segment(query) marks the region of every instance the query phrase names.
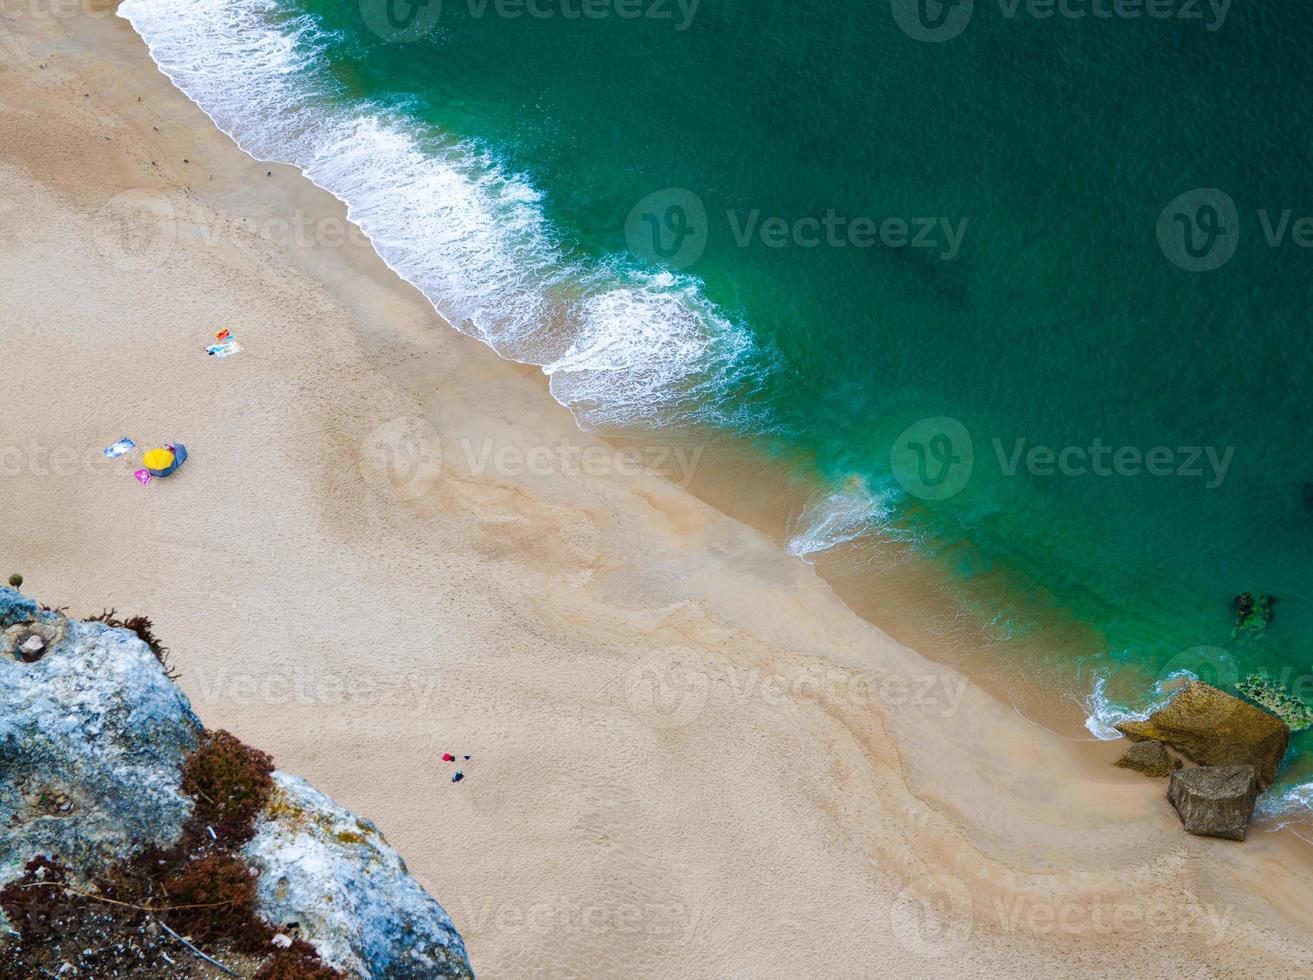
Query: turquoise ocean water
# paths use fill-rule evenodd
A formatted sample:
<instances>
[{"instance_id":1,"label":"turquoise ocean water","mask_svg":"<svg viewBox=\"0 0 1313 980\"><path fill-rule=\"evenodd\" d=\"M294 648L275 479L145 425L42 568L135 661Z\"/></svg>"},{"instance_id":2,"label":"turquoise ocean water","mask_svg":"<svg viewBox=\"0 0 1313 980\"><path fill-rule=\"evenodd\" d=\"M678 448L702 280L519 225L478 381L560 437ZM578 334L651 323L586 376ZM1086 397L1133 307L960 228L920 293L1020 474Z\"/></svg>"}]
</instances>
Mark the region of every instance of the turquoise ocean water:
<instances>
[{"instance_id":1,"label":"turquoise ocean water","mask_svg":"<svg viewBox=\"0 0 1313 980\"><path fill-rule=\"evenodd\" d=\"M252 154L296 164L346 202L390 265L421 288L453 323L513 358L544 366L555 394L587 427L724 431L814 483L815 497L796 506L786 547L809 559L864 537L886 535L915 544L959 583L1005 568L1020 584L999 617L1024 633L1032 588L1100 638L1069 673L1101 731L1119 707L1143 707L1152 681L1184 668L1223 682L1258 669L1313 687L1313 460L1302 401L1313 380L1309 338L1313 248L1313 119L1306 66L1313 25L1297 0L1227 4L1172 0L1153 9L1085 0L1054 7L990 0L971 3L744 0L544 0L536 4L386 0L126 0L122 8L168 73ZM1244 590L1276 596L1272 625L1259 639L1233 640L1231 598Z\"/></svg>"}]
</instances>

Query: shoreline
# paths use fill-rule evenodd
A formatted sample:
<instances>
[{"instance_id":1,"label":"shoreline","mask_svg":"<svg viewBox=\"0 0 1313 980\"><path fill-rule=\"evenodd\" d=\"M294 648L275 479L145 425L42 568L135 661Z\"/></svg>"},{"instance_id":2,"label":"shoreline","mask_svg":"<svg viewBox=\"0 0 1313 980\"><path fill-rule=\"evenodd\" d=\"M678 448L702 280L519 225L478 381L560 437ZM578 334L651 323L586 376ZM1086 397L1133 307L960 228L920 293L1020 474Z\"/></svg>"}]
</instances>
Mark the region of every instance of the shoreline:
<instances>
[{"instance_id":1,"label":"shoreline","mask_svg":"<svg viewBox=\"0 0 1313 980\"><path fill-rule=\"evenodd\" d=\"M1101 648L1096 634L1051 603L1035 602L1010 584L955 583L937 562L882 535L871 534L807 556L798 554L863 619L912 648L940 647L938 662L961 669L972 663L971 679L1034 722L1065 738L1083 738L1085 718L1077 719L1071 710L1076 698L1090 694L1070 689L1052 662L1042 665L1053 675L1035 679L1036 651L1083 647L1089 653ZM618 460L633 447L656 446L655 453L636 452L640 459L661 464L648 467L733 519L769 534L783 552L790 553L792 519L810 503L835 492L815 476L800 475L795 467L766 458L748 446L736 446L731 436L702 429L592 429L551 390L551 378L540 364L506 355L490 342L482 341L503 362L529 371L589 438L599 438L613 447ZM392 274L417 292L447 329L474 336L456 327L414 281L386 257L351 216L352 203L312 176L305 167L241 147L236 135L189 95L179 80L157 64L156 69L254 162L289 168L339 204L346 213L346 223ZM989 633L989 623L969 606L993 607L991 600L1018 604L1036 619L1026 625L1033 638L1007 638L1008 655L997 656L999 644ZM745 478L766 481L768 505L743 504L735 492ZM708 448L725 447L709 466L698 466ZM944 623L956 624L950 635L942 634Z\"/></svg>"},{"instance_id":2,"label":"shoreline","mask_svg":"<svg viewBox=\"0 0 1313 980\"><path fill-rule=\"evenodd\" d=\"M509 362L453 329L438 337L429 305L369 251L288 247L286 263L262 268L262 245L241 239L240 222L215 246L184 223L164 282L201 294L185 304L188 330L125 322L154 308L149 297L123 297L100 337L107 373L158 357L170 380L103 400L162 429L177 420L204 432L189 472L216 471L191 493L97 479L91 489L10 480L20 513L56 542L51 556L7 532L2 541L37 591L82 605L122 569L115 597L153 614L179 657L185 687L209 723L231 724L377 822L446 905L492 976L529 966L513 949L534 900L493 886L511 868L549 882L548 917L582 923L589 896L652 919L636 941L621 928L583 929L584 954L617 971L669 964L674 935L684 969L743 930L761 945L760 976L780 969L781 937L735 910L734 859L758 868L763 857L719 824L731 812L761 840L802 837L778 894L807 910L809 954L839 970L873 951L935 969L919 934L900 935L900 910L952 877L988 924L992 895L1023 896L1027 909L1065 893L1081 907L1138 893L1156 874L1200 892L1238 878L1254 885L1227 953L1251 955L1279 919L1303 886L1291 875L1267 883L1258 869L1290 858L1273 834L1254 835L1243 854L1185 838L1154 787L1018 726L1004 705L853 617L813 573L752 532L659 480L606 474L594 481L464 472L459 458L394 479L397 447L449 430L523 450L569 440L597 446L544 392L539 370ZM41 73L67 71L57 130L84 158L123 153L89 185L76 162L62 169L51 145L34 140L27 211L41 215L34 258L74 254L94 268L95 250L51 233L97 213L68 203L152 182L145 115L159 113L186 135L159 139L194 162L165 161L164 184L203 214L276 215L289 205L311 214L340 212L289 167L260 166L186 118L197 109L130 51L144 46L125 24L92 25L101 60L74 42ZM443 721L479 729L498 784L454 804L446 786L415 788L416 739ZM235 640L212 641L251 685L241 691L192 643L230 634L232 610L265 609L302 599L323 628L251 651ZM632 671L647 649L677 643L701 671L697 712L654 717ZM225 309L246 291L271 294L237 331L247 350L227 364L172 353L171 346L197 353L206 308ZM76 338L97 311L50 316L64 297L34 296L45 352L87 365ZM304 658L274 691L283 643L356 636L364 649ZM1109 949L1072 936L1029 935L1030 969ZM943 683L938 716L868 682L912 673ZM1032 788L1011 813L969 812L1013 797L1005 777L1036 772L1088 786ZM1020 965L980 927L949 944L983 964ZM870 915L866 938L816 916L836 892ZM137 549L115 541L124 524L183 555L146 557L164 568L127 568ZM94 441L95 385L51 399ZM388 573L387 589L346 609L315 590L366 586ZM732 865L709 890L700 890L682 848L661 845L670 825L698 868ZM116 123L98 144L75 87L86 71L92 108ZM381 689L419 677L400 705L363 696L362 675ZM308 305L286 332L257 324L297 296ZM100 94L94 81L126 75L150 102ZM132 290L148 273L91 275L99 289ZM536 807L508 791L527 773L560 793L534 792ZM436 808L461 828L444 846L423 815ZM26 254L27 235L5 243L5 280ZM303 539L260 514L282 500ZM469 874L468 839L499 850ZM548 633L532 672L510 662ZM414 617L420 642L396 642L396 621ZM75 531L106 549L88 570ZM533 868L563 835L572 855ZM43 356L6 352L28 372L42 370ZM757 774L762 733L777 765ZM33 62L4 68L17 92ZM272 550L295 574L260 567ZM518 841L509 829L519 819L538 838ZM72 446L72 435L45 428L52 445ZM709 760L710 773L691 773L681 759ZM639 803L654 805L662 821L647 825ZM264 446L278 462L247 467ZM268 534L242 536L232 515ZM1108 830L1118 812L1137 833ZM227 554L211 556L207 544L231 539ZM426 667L449 672L425 690ZM213 512L230 492L237 515ZM313 534L331 535L335 548L315 548ZM432 664L422 655L457 636ZM42 419L25 407L16 417L35 427ZM332 461L359 458L359 476ZM194 179L212 159L217 180ZM1176 856L1159 869L1144 853ZM615 546L639 542L632 562ZM756 881L755 902L777 891ZM1054 801L1090 804L1086 816ZM1189 858L1218 859L1211 873ZM1145 937L1128 933L1126 955ZM754 691L762 675L782 682Z\"/></svg>"},{"instance_id":3,"label":"shoreline","mask_svg":"<svg viewBox=\"0 0 1313 980\"><path fill-rule=\"evenodd\" d=\"M969 540L931 544L949 558L932 557L902 543L897 523L886 533L872 533L803 557L858 616L914 649L936 649L936 661L968 671L973 680L1022 714L1063 737L1085 739L1095 680L1112 657L1109 641L1036 582L978 552ZM199 19L194 25L208 25L231 46L244 37L262 52L256 77L268 79L281 97L266 105L256 93L256 103L282 122L266 126L255 123L204 82L227 63L210 55L226 46L213 38L195 49L158 26L148 9L144 14L161 63L172 53L174 67L161 69L180 92L194 87L208 119L256 160L300 160L288 165L344 205L358 235L369 241L361 226L368 219L382 232L383 245L374 245L385 266L439 306L437 297L450 291L450 284L421 261L395 239L391 209L380 215L378 183L344 177L343 168L325 163L311 147L322 147L317 137L290 137L283 102L298 102L301 85L285 86L267 71L270 58L280 66L288 55L268 52L258 31L249 37L222 16ZM844 495L795 460L769 459L753 446L735 446L733 436L683 424L658 430L612 430L589 425L588 408L569 409L581 428L611 443L620 455L633 443L659 447L648 459L666 459L686 448L694 461L690 469L657 468L663 475L684 477L675 483L732 518L764 531L789 553L800 529L795 523L816 505ZM552 355L527 357L492 329L490 337L468 322L458 326L439 309L437 315L448 327L482 340L505 361L542 371L552 399L566 406L549 366ZM355 162L361 150L349 127L332 127L336 147ZM989 569L965 581L949 570L956 564ZM402 185L434 175L406 165ZM758 491L746 502L736 490L749 479ZM503 243L499 237L474 234L485 245ZM1192 636L1185 649L1208 641L1202 636ZM568 311L552 309L543 315L569 317ZM316 91L324 84L318 80L305 86ZM479 191L469 203L484 203ZM480 284L500 288L485 276ZM393 132L385 118L381 129Z\"/></svg>"},{"instance_id":4,"label":"shoreline","mask_svg":"<svg viewBox=\"0 0 1313 980\"><path fill-rule=\"evenodd\" d=\"M868 533L811 554L798 554L857 615L903 644L919 650L934 649L936 662L966 671L973 681L1026 718L1067 739L1093 741L1089 707L1102 666L1091 675L1085 673L1088 660L1108 656L1109 641L1093 627L1078 620L1038 583L1003 564L966 582L953 577L944 563L900 542L895 531L888 534ZM623 455L629 451L646 465L728 516L766 533L785 551L794 555L795 519L819 500L831 500L842 492L787 461L770 459L749 445L738 446L730 435L687 426L655 430L588 427L586 418L557 396L549 370L536 361L518 359L487 337L478 337L503 361L532 371L552 399L571 414L579 428L611 445L616 455L610 465L624 465ZM290 162L275 148L268 157L241 143L238 130L259 141L230 111L228 126L186 91L185 74L171 73L157 62L157 69L224 134L256 162L288 167L343 206L348 227L393 274L421 294L445 327L476 338L481 330L457 327L425 290L425 283L407 277L404 262L390 258L353 217L369 210L316 177L310 164ZM970 540L938 543L973 565L994 564L978 554ZM1001 641L993 629L999 614L1021 613L1020 630L1007 629ZM746 503L736 491L747 478L760 491ZM477 454L462 444L469 463ZM1313 759L1300 766L1307 778ZM1313 820L1313 813L1286 815ZM159 56L147 41L152 60Z\"/></svg>"}]
</instances>

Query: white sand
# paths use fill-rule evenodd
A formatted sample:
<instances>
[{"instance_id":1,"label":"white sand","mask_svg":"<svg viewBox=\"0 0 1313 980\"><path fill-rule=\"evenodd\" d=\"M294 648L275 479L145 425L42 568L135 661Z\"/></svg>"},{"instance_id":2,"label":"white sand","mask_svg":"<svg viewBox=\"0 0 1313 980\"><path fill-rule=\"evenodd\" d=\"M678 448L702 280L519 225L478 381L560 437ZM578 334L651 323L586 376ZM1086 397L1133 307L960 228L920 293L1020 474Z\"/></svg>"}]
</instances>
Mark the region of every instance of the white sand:
<instances>
[{"instance_id":1,"label":"white sand","mask_svg":"<svg viewBox=\"0 0 1313 980\"><path fill-rule=\"evenodd\" d=\"M459 926L481 977L1291 976L1313 970L1309 853L1286 835L1257 833L1244 845L1185 836L1165 799L1165 785L1108 767L1113 749L1062 741L850 613L808 566L659 478L629 474L605 445L579 433L534 371L511 365L449 328L362 243L342 245L342 208L293 172L247 159L156 72L125 24L84 14L64 22L23 8L0 22L0 571L22 570L30 593L83 614L108 606L152 615L206 724L228 728L379 825ZM184 440L193 457L177 477L143 488L98 449L127 434L143 443ZM128 232L125 191L176 217ZM245 353L220 363L201 351L220 326L235 329ZM317 229L303 244L259 233L298 215ZM471 753L458 786L439 755ZM516 462L534 452L546 472L522 473ZM587 446L591 473L575 471Z\"/></svg>"}]
</instances>

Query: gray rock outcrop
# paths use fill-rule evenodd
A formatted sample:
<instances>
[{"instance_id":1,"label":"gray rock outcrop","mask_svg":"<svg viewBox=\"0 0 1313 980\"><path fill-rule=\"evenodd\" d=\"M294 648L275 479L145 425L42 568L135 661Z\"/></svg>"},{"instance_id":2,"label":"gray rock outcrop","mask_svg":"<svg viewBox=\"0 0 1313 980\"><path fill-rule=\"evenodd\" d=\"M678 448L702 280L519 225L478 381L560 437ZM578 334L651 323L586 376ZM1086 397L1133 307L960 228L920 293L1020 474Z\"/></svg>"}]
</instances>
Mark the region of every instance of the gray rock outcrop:
<instances>
[{"instance_id":1,"label":"gray rock outcrop","mask_svg":"<svg viewBox=\"0 0 1313 980\"><path fill-rule=\"evenodd\" d=\"M299 778L276 771L273 796L254 837L242 852L249 864L259 870L260 909L265 918L279 927L295 922L299 936L314 945L324 960L351 974L401 980L464 975L468 968L461 942L445 913L408 873L404 863L373 824L349 812Z\"/></svg>"},{"instance_id":2,"label":"gray rock outcrop","mask_svg":"<svg viewBox=\"0 0 1313 980\"><path fill-rule=\"evenodd\" d=\"M31 859L46 855L79 875L128 860L147 846L167 847L178 840L195 803L182 792L183 766L205 734L187 699L137 634L98 623L80 623L45 610L12 589L0 587L0 827L0 887L19 878ZM296 935L312 945L324 963L351 977L384 979L472 977L463 941L444 910L407 872L404 863L371 823L353 815L298 778L275 771L273 789L240 856L259 873L257 914L276 929L297 923ZM0 913L0 945L12 932ZM42 650L27 642L33 635L42 638Z\"/></svg>"}]
</instances>

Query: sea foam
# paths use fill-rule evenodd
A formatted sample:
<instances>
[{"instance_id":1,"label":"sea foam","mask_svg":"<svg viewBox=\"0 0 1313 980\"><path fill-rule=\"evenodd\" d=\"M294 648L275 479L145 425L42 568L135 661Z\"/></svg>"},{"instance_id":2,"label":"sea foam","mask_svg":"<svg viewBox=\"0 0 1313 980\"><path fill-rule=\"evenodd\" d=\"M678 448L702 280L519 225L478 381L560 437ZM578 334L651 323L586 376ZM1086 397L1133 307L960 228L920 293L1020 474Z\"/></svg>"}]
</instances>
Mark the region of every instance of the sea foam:
<instances>
[{"instance_id":1,"label":"sea foam","mask_svg":"<svg viewBox=\"0 0 1313 980\"><path fill-rule=\"evenodd\" d=\"M699 422L745 424L751 412L747 401L727 395L766 367L746 326L734 322L705 297L696 278L649 271L625 255L591 259L567 248L544 214L541 195L524 176L511 172L484 147L429 131L397 108L347 99L324 67L325 51L336 40L307 16L290 17L273 0L124 0L118 11L145 40L157 65L244 150L258 159L291 164L347 205L348 213L390 268L417 287L458 330L480 339L506 358L543 367L552 392L585 427Z\"/></svg>"},{"instance_id":2,"label":"sea foam","mask_svg":"<svg viewBox=\"0 0 1313 980\"><path fill-rule=\"evenodd\" d=\"M876 531L889 531L887 522L893 511L893 491L882 493L871 489L863 479L853 477L841 489L811 501L796 518L786 548L789 553L802 558L828 550Z\"/></svg>"},{"instance_id":3,"label":"sea foam","mask_svg":"<svg viewBox=\"0 0 1313 980\"><path fill-rule=\"evenodd\" d=\"M1124 737L1114 726L1129 721L1144 721L1169 702L1185 681L1199 679L1192 671L1182 669L1170 673L1156 681L1145 705L1139 708L1133 708L1114 703L1107 694L1108 675L1104 673L1096 674L1092 691L1084 698L1084 708L1087 715L1085 726L1095 738L1105 741L1115 740Z\"/></svg>"},{"instance_id":4,"label":"sea foam","mask_svg":"<svg viewBox=\"0 0 1313 980\"><path fill-rule=\"evenodd\" d=\"M1096 677L1093 689L1085 698L1084 705L1086 716L1085 727L1097 740L1110 741L1125 737L1114 726L1127 721L1141 721L1147 719L1154 709L1133 710L1112 703L1106 693L1107 675L1100 675Z\"/></svg>"},{"instance_id":5,"label":"sea foam","mask_svg":"<svg viewBox=\"0 0 1313 980\"><path fill-rule=\"evenodd\" d=\"M1259 818L1273 822L1272 829L1281 829L1289 826L1307 840L1309 839L1308 819L1313 811L1313 783L1302 783L1294 786L1279 794L1272 792L1261 796L1256 807L1256 813Z\"/></svg>"}]
</instances>

